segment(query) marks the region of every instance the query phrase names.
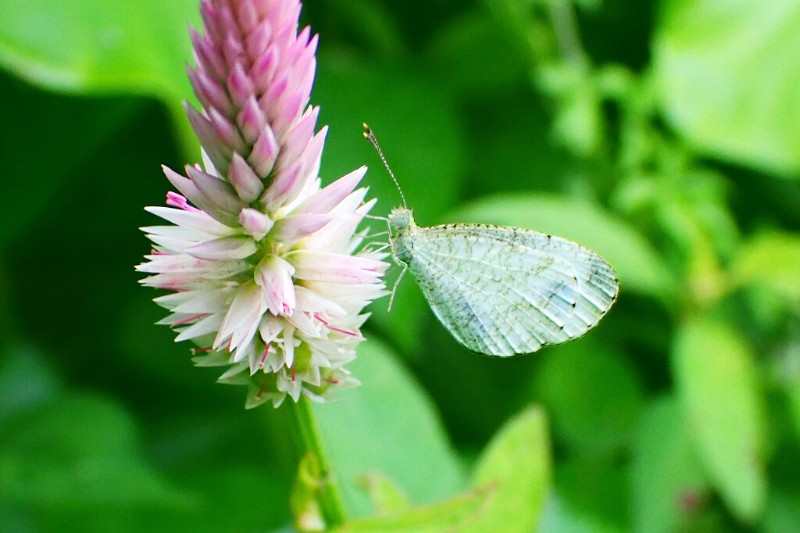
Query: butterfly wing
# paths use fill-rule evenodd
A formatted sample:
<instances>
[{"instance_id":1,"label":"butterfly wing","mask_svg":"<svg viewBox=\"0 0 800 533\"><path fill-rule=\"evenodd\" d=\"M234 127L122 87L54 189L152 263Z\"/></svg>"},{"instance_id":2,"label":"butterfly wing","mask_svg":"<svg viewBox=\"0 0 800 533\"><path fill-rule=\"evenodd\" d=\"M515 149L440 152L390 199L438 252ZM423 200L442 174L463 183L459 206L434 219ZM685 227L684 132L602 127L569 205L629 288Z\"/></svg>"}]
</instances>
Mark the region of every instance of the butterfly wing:
<instances>
[{"instance_id":1,"label":"butterfly wing","mask_svg":"<svg viewBox=\"0 0 800 533\"><path fill-rule=\"evenodd\" d=\"M458 341L470 350L488 355L503 356L534 352L543 346L565 342L579 337L596 325L615 301L618 290L617 276L609 264L592 251L565 239L525 229L485 225L459 224L424 228L415 226L400 237L410 253L408 268L422 290L436 316Z\"/></svg>"}]
</instances>

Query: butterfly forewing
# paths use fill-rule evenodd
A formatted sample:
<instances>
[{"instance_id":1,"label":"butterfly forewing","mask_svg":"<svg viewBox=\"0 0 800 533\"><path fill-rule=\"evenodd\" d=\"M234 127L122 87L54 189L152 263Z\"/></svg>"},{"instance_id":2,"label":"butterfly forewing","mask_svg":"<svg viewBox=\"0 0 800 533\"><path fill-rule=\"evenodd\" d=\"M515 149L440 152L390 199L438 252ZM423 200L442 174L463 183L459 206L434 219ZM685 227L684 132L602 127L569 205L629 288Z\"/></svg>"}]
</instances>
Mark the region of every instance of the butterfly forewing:
<instances>
[{"instance_id":1,"label":"butterfly forewing","mask_svg":"<svg viewBox=\"0 0 800 533\"><path fill-rule=\"evenodd\" d=\"M614 303L618 289L617 277L612 268L595 253L570 241L530 230L486 225L457 224L425 228L413 225L395 236L397 246L408 250L407 265L439 320L464 346L479 353L502 356L533 352L546 345L557 344L579 337L594 326Z\"/></svg>"}]
</instances>

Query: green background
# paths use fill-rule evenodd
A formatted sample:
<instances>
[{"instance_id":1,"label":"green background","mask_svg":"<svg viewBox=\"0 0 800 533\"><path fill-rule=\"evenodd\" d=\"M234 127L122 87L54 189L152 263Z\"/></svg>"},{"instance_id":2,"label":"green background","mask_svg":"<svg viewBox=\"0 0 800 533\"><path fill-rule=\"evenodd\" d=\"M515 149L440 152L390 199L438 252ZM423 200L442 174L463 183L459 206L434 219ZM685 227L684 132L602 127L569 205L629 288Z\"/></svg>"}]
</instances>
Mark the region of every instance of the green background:
<instances>
[{"instance_id":1,"label":"green background","mask_svg":"<svg viewBox=\"0 0 800 533\"><path fill-rule=\"evenodd\" d=\"M500 471L521 471L520 492L507 494L471 531L611 532L800 531L800 76L800 7L795 0L613 0L307 1L302 19L321 35L313 102L322 106L320 124L331 125L320 174L326 182L367 163L366 185L379 201L372 214L385 215L401 199L360 130L363 121L374 128L419 224L478 221L529 227L571 238L600 252L621 274L621 298L598 328L581 340L532 355L501 360L467 353L436 322L411 279L404 279L389 315L384 300L374 303L355 373L364 386L317 410L352 516L367 517L374 508L358 480L377 471L415 505L444 501ZM187 27L199 23L195 0L5 0L0 3L0 374L0 531L290 531L289 492L297 461L284 410L243 410L244 391L215 384L216 370L192 368L188 346L175 344L169 329L152 325L163 315L133 269L150 247L138 227L155 223L142 207L162 204L168 187L159 165L176 168L200 158L179 104L191 96L183 65L191 60ZM437 515L460 514L469 499L447 502Z\"/></svg>"}]
</instances>

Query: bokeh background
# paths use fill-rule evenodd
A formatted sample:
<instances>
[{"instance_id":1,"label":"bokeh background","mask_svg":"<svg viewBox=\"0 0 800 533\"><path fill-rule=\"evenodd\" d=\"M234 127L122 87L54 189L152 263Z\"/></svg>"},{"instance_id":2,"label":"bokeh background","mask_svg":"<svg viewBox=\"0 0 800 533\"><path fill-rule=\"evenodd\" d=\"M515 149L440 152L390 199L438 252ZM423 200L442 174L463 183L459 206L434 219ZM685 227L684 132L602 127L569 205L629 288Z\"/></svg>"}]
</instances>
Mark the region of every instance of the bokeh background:
<instances>
[{"instance_id":1,"label":"bokeh background","mask_svg":"<svg viewBox=\"0 0 800 533\"><path fill-rule=\"evenodd\" d=\"M318 412L353 515L369 515L370 503L356 481L368 470L391 477L416 505L440 500L465 489L473 459L510 417L534 403L547 412L552 470L547 502L534 530L545 532L800 532L800 62L800 5L794 0L466 0L307 0L302 19L321 35L313 102L322 106L320 123L331 125L320 175L329 181L365 163L371 166L365 181L378 201L374 214L385 214L401 200L374 152L361 136L362 121L373 126L420 224L478 221L529 227L571 238L598 251L619 270L622 290L619 301L597 329L578 342L503 361L467 353L437 324L410 277L403 281L389 315L385 300L375 303L361 357L352 368L365 385ZM163 316L133 269L150 247L138 228L156 222L142 207L162 204L168 185L158 166L178 167L200 159L179 104L191 97L183 66L191 59L187 27L199 25L196 0L3 0L0 4L0 458L0 531L290 531L289 489L297 463L283 410L243 410L244 390L217 385L215 370L193 368L188 346L174 344L172 332L153 324Z\"/></svg>"}]
</instances>

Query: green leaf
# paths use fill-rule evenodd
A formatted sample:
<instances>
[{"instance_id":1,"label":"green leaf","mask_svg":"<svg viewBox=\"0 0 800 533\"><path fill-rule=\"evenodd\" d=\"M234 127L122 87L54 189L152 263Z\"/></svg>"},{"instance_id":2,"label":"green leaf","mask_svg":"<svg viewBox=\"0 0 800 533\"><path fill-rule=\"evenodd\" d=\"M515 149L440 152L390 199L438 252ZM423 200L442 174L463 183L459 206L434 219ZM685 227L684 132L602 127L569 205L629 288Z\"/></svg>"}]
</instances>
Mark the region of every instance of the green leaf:
<instances>
[{"instance_id":1,"label":"green leaf","mask_svg":"<svg viewBox=\"0 0 800 533\"><path fill-rule=\"evenodd\" d=\"M681 407L675 399L667 396L652 403L642 417L633 451L634 455L631 467L631 497L634 532L639 533L670 533L682 530L687 518L694 513L693 502L700 501L706 490L706 482Z\"/></svg>"},{"instance_id":2,"label":"green leaf","mask_svg":"<svg viewBox=\"0 0 800 533\"><path fill-rule=\"evenodd\" d=\"M539 521L551 483L551 455L546 416L543 410L537 407L531 407L507 422L481 454L473 473L472 486L489 490L479 512L469 518L462 530L474 533L503 531L509 533L527 533L534 530Z\"/></svg>"},{"instance_id":3,"label":"green leaf","mask_svg":"<svg viewBox=\"0 0 800 533\"><path fill-rule=\"evenodd\" d=\"M584 455L601 456L611 454L626 446L631 440L635 424L644 404L642 387L631 365L617 354L609 351L586 339L582 342L565 345L542 354L542 364L535 376L534 388L540 401L547 407L553 421L553 432L570 450Z\"/></svg>"},{"instance_id":4,"label":"green leaf","mask_svg":"<svg viewBox=\"0 0 800 533\"><path fill-rule=\"evenodd\" d=\"M800 116L800 64L796 61L800 51L800 4L794 0L772 0L766 3L756 0L671 0L666 3L654 41L655 71L664 111L669 121L698 149L713 155L779 173L800 175L800 121L788 118Z\"/></svg>"},{"instance_id":5,"label":"green leaf","mask_svg":"<svg viewBox=\"0 0 800 533\"><path fill-rule=\"evenodd\" d=\"M606 521L599 517L587 512L583 512L576 509L554 492L547 500L541 522L536 532L541 533L622 533L624 529Z\"/></svg>"},{"instance_id":6,"label":"green leaf","mask_svg":"<svg viewBox=\"0 0 800 533\"><path fill-rule=\"evenodd\" d=\"M509 86L527 82L530 66L529 53L522 40L514 37L496 18L487 16L484 9L475 9L465 11L459 16L449 20L447 25L440 28L437 34L428 47L427 55L433 71L441 78L441 82L457 91L473 96L490 95L507 90Z\"/></svg>"},{"instance_id":7,"label":"green leaf","mask_svg":"<svg viewBox=\"0 0 800 533\"><path fill-rule=\"evenodd\" d=\"M54 398L59 392L61 384L52 367L48 365L41 353L29 347L15 347L0 355L0 434L4 432L3 424L17 416L34 407Z\"/></svg>"},{"instance_id":8,"label":"green leaf","mask_svg":"<svg viewBox=\"0 0 800 533\"><path fill-rule=\"evenodd\" d=\"M134 506L160 506L180 504L185 498L174 493L165 482L146 462L137 448L132 420L120 408L106 400L92 396L62 395L55 401L44 404L23 418L17 418L4 425L2 441L0 445L0 499L24 505L44 508L78 509L88 506L101 506L107 508L130 508Z\"/></svg>"},{"instance_id":9,"label":"green leaf","mask_svg":"<svg viewBox=\"0 0 800 533\"><path fill-rule=\"evenodd\" d=\"M689 429L709 478L733 514L741 520L752 523L759 517L764 507L767 488L763 460L765 440L764 402L758 391L758 379L751 349L734 329L723 323L702 317L694 317L681 324L674 343L673 363L678 394L689 423Z\"/></svg>"},{"instance_id":10,"label":"green leaf","mask_svg":"<svg viewBox=\"0 0 800 533\"><path fill-rule=\"evenodd\" d=\"M758 235L747 240L741 245L738 256L731 268L732 281L735 286L765 287L788 299L795 301L800 301L800 236L795 234L772 232Z\"/></svg>"},{"instance_id":11,"label":"green leaf","mask_svg":"<svg viewBox=\"0 0 800 533\"><path fill-rule=\"evenodd\" d=\"M15 201L7 202L0 214L0 244L10 240L29 224L40 221L62 204L66 187L74 187L77 180L102 180L104 172L76 174L77 166L85 163L112 134L140 108L135 101L120 98L97 100L81 99L34 90L20 82L0 73L0 145L0 160L5 174L16 178L3 180L3 195ZM46 165L36 165L43 157L48 161Z\"/></svg>"},{"instance_id":12,"label":"green leaf","mask_svg":"<svg viewBox=\"0 0 800 533\"><path fill-rule=\"evenodd\" d=\"M158 0L140 0L136 2L121 0L72 0L68 2L53 2L49 0L5 0L0 6L0 64L33 83L59 90L101 93L122 92L175 96L188 94L188 83L183 65L190 57L190 41L186 30L188 21L199 21L198 0L180 0L165 2Z\"/></svg>"},{"instance_id":13,"label":"green leaf","mask_svg":"<svg viewBox=\"0 0 800 533\"><path fill-rule=\"evenodd\" d=\"M418 505L440 500L462 488L463 478L459 462L447 439L433 406L420 388L393 358L389 350L378 341L372 339L359 348L359 357L349 367L364 385L356 389L342 392L340 402L314 406L323 439L327 446L335 474L340 482L349 516L356 518L371 514L370 500L360 484L364 476L376 471L390 478Z\"/></svg>"},{"instance_id":14,"label":"green leaf","mask_svg":"<svg viewBox=\"0 0 800 533\"><path fill-rule=\"evenodd\" d=\"M538 522L549 489L550 473L550 452L544 412L537 408L530 408L507 423L479 458L472 480L473 490L432 505L419 507L384 517L351 521L338 529L337 533L443 532L460 531L474 533L501 531L527 533L533 530ZM415 470L427 467L415 462Z\"/></svg>"},{"instance_id":15,"label":"green leaf","mask_svg":"<svg viewBox=\"0 0 800 533\"><path fill-rule=\"evenodd\" d=\"M408 496L393 480L377 472L373 472L365 477L362 482L369 495L377 514L382 515L408 510L411 506Z\"/></svg>"},{"instance_id":16,"label":"green leaf","mask_svg":"<svg viewBox=\"0 0 800 533\"><path fill-rule=\"evenodd\" d=\"M486 497L485 493L481 491L472 491L454 497L436 504L414 508L404 512L384 517L355 520L351 521L336 529L334 533L404 533L412 531L416 533L447 533L455 531L472 531L458 528L465 518L477 512L481 507Z\"/></svg>"},{"instance_id":17,"label":"green leaf","mask_svg":"<svg viewBox=\"0 0 800 533\"><path fill-rule=\"evenodd\" d=\"M556 466L554 488L556 499L562 510L578 524L596 524L599 531L621 530L628 525L629 512L627 499L623 495L629 494L630 476L625 463L619 461L619 456L596 457L586 456L572 456L561 460Z\"/></svg>"},{"instance_id":18,"label":"green leaf","mask_svg":"<svg viewBox=\"0 0 800 533\"><path fill-rule=\"evenodd\" d=\"M609 261L619 274L622 292L629 290L649 295L666 296L673 283L671 275L663 265L658 254L636 230L599 207L572 198L550 195L517 194L486 197L460 209L448 217L448 222L480 222L523 227L568 238L592 249Z\"/></svg>"},{"instance_id":19,"label":"green leaf","mask_svg":"<svg viewBox=\"0 0 800 533\"><path fill-rule=\"evenodd\" d=\"M770 492L770 496L767 505L762 522L759 529L760 533L783 533L795 531L800 523L800 494L783 491L775 490Z\"/></svg>"}]
</instances>

